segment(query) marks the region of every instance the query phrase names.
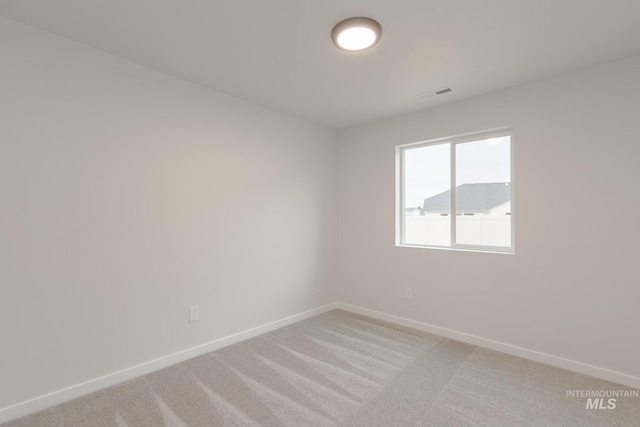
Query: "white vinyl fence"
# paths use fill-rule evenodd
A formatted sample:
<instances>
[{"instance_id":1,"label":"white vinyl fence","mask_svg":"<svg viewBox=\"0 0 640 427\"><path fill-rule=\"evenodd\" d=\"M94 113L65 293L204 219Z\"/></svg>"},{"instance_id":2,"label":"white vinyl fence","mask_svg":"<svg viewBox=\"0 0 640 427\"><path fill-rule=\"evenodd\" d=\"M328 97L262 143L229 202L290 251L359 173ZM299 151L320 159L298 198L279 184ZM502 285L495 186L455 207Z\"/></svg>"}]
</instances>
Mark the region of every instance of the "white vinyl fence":
<instances>
[{"instance_id":1,"label":"white vinyl fence","mask_svg":"<svg viewBox=\"0 0 640 427\"><path fill-rule=\"evenodd\" d=\"M507 215L480 215L466 216L456 216L456 232L458 244L497 246L508 247L511 243L511 217ZM427 216L405 216L405 243L410 244L450 246L450 217L444 216L425 215Z\"/></svg>"}]
</instances>

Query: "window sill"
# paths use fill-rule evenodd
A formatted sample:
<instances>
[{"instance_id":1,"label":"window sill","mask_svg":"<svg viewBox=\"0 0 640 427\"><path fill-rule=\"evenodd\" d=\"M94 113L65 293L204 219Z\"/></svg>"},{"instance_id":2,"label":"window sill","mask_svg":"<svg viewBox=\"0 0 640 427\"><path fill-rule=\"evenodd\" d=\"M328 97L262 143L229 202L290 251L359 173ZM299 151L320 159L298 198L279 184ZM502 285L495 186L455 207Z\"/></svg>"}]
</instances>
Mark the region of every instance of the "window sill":
<instances>
[{"instance_id":1,"label":"window sill","mask_svg":"<svg viewBox=\"0 0 640 427\"><path fill-rule=\"evenodd\" d=\"M465 252L486 253L490 254L511 255L515 255L515 251L514 248L501 248L489 247L485 248L471 247L461 247L427 246L422 245L402 244L396 244L395 246L399 248L413 248L422 249L441 250L448 251Z\"/></svg>"}]
</instances>

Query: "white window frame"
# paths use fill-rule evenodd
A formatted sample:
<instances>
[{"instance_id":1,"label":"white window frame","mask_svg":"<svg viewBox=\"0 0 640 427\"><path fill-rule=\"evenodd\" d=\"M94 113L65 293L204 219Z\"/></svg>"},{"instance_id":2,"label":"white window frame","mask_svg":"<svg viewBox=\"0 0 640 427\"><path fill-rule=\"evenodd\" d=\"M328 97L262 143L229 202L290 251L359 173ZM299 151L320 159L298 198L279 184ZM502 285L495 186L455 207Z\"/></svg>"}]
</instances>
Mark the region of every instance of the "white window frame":
<instances>
[{"instance_id":1,"label":"white window frame","mask_svg":"<svg viewBox=\"0 0 640 427\"><path fill-rule=\"evenodd\" d=\"M515 185L514 162L515 156L514 131L512 127L501 128L459 135L400 145L396 146L396 246L403 247L425 248L451 250L511 254L515 254ZM456 208L455 204L456 198L456 148L457 144L506 136L510 136L510 157L511 223L511 247L460 244L456 243ZM406 150L428 146L450 143L450 175L451 211L449 215L451 223L451 246L409 244L404 242L405 230L404 191L404 176L405 154Z\"/></svg>"}]
</instances>

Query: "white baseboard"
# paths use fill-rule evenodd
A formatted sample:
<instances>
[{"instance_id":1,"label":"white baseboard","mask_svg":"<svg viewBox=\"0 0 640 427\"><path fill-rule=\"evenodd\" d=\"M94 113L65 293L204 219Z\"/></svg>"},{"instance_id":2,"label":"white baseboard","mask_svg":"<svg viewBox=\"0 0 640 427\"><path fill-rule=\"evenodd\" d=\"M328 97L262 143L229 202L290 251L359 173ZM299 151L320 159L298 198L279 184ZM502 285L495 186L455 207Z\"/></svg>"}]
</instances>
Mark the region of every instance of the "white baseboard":
<instances>
[{"instance_id":1,"label":"white baseboard","mask_svg":"<svg viewBox=\"0 0 640 427\"><path fill-rule=\"evenodd\" d=\"M630 375L551 355L520 347L437 326L361 307L339 302L337 308L354 313L416 329L470 344L516 356L553 366L569 370L630 387L640 389L640 377Z\"/></svg>"},{"instance_id":2,"label":"white baseboard","mask_svg":"<svg viewBox=\"0 0 640 427\"><path fill-rule=\"evenodd\" d=\"M189 359L268 332L326 312L335 309L339 309L409 327L485 348L517 356L635 388L640 389L640 378L630 375L543 353L437 326L377 311L340 302L336 302L297 314L194 347L78 384L7 407L0 409L0 424L50 407L104 388L127 381Z\"/></svg>"},{"instance_id":3,"label":"white baseboard","mask_svg":"<svg viewBox=\"0 0 640 427\"><path fill-rule=\"evenodd\" d=\"M326 305L253 328L150 361L97 378L43 395L11 406L0 409L0 423L2 423L37 412L50 407L107 387L121 383L195 357L271 331L332 310L338 308L338 302Z\"/></svg>"}]
</instances>

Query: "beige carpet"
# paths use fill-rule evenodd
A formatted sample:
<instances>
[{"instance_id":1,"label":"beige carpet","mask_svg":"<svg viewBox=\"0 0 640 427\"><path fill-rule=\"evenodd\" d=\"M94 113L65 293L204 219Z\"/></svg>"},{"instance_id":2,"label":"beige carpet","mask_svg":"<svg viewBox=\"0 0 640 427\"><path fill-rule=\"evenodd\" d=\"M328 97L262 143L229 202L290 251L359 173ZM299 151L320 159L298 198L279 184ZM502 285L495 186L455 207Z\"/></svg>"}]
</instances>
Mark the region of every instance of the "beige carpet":
<instances>
[{"instance_id":1,"label":"beige carpet","mask_svg":"<svg viewBox=\"0 0 640 427\"><path fill-rule=\"evenodd\" d=\"M193 359L6 424L0 427L65 426L294 426L438 426L599 426L640 426L640 398L616 398L616 409L586 409L587 397L566 397L567 390L631 390L626 387L410 329L337 310Z\"/></svg>"}]
</instances>

